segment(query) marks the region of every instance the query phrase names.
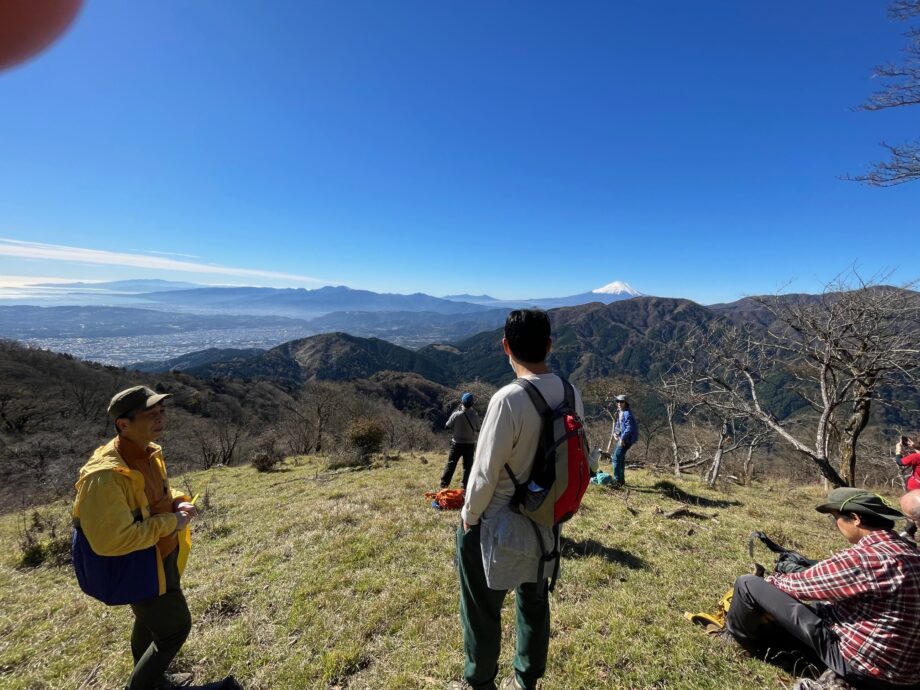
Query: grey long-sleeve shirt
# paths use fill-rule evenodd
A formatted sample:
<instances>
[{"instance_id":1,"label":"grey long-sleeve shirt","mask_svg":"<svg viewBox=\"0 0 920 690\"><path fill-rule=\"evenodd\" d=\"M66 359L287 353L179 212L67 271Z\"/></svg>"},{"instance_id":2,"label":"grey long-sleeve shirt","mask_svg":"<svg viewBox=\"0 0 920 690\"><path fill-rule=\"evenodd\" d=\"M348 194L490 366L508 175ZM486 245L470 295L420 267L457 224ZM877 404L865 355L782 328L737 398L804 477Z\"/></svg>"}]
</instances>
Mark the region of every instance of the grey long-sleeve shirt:
<instances>
[{"instance_id":1,"label":"grey long-sleeve shirt","mask_svg":"<svg viewBox=\"0 0 920 690\"><path fill-rule=\"evenodd\" d=\"M452 414L445 425L445 428L453 430L452 438L455 443L475 443L481 423L478 415L474 408L466 408L461 404L458 409Z\"/></svg>"}]
</instances>

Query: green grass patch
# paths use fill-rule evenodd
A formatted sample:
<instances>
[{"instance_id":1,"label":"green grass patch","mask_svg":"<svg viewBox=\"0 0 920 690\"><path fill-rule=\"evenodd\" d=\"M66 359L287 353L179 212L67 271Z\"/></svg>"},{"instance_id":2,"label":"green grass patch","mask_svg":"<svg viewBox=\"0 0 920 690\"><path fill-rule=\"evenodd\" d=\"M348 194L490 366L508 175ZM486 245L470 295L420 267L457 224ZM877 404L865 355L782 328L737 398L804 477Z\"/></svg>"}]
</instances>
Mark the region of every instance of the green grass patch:
<instances>
[{"instance_id":1,"label":"green grass patch","mask_svg":"<svg viewBox=\"0 0 920 690\"><path fill-rule=\"evenodd\" d=\"M326 458L300 458L280 472L260 473L251 467L218 468L190 475L184 480L209 487L209 506L193 529L194 546L184 583L195 626L175 665L204 682L232 673L249 689L378 689L439 688L461 675L463 655L458 610L458 583L453 561L457 512L435 512L422 494L436 485L441 463L422 463L419 456L407 455L361 472L329 472ZM552 640L544 690L594 690L601 688L784 688L792 679L780 670L713 644L681 616L684 611L711 610L738 574L748 571L747 536L757 528L815 558L846 546L814 508L822 494L819 487L768 486L708 488L701 482L636 471L629 474L629 492L591 486L582 512L565 528L563 573L552 599ZM128 607L109 608L80 593L69 565L20 566L21 526L34 512L0 517L0 686L13 690L121 687L130 671L129 639L132 617ZM505 605L502 674L509 672L514 643L513 594ZM695 515L668 520L665 514L686 503ZM65 502L41 508L45 515L62 514Z\"/></svg>"}]
</instances>

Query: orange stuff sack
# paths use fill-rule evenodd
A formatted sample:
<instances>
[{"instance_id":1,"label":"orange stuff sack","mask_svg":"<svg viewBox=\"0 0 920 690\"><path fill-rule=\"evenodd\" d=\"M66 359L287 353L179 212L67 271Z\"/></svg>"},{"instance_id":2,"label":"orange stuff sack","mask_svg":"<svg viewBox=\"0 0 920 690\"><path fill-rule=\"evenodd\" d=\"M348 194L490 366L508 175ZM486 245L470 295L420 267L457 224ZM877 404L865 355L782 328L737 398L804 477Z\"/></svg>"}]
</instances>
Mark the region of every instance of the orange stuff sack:
<instances>
[{"instance_id":1,"label":"orange stuff sack","mask_svg":"<svg viewBox=\"0 0 920 690\"><path fill-rule=\"evenodd\" d=\"M428 492L424 494L425 500L432 500L432 507L441 510L460 510L463 506L465 498L465 493L463 489L443 489L436 492Z\"/></svg>"}]
</instances>

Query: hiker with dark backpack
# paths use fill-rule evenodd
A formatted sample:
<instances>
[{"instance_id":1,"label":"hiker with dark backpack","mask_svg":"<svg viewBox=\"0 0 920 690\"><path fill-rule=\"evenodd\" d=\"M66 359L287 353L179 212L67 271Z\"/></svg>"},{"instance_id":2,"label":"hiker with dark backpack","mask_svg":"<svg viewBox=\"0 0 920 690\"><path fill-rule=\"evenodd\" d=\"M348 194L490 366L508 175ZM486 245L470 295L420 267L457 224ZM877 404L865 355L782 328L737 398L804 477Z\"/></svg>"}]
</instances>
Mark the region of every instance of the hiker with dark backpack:
<instances>
[{"instance_id":1,"label":"hiker with dark backpack","mask_svg":"<svg viewBox=\"0 0 920 690\"><path fill-rule=\"evenodd\" d=\"M460 583L460 611L465 653L464 680L450 682L448 690L495 690L502 632L500 613L508 590L515 589L517 644L512 673L501 681L501 690L533 690L545 672L550 633L549 580L557 571L559 552L558 524L570 517L578 508L589 479L588 451L581 423L584 408L579 394L568 382L549 371L545 361L551 347L550 323L545 311L516 309L507 316L502 346L518 379L498 391L491 399L484 418L457 534L457 560Z\"/></svg>"},{"instance_id":2,"label":"hiker with dark backpack","mask_svg":"<svg viewBox=\"0 0 920 690\"><path fill-rule=\"evenodd\" d=\"M440 480L440 488L445 489L449 487L459 460L463 460L463 470L461 482L461 488L465 489L468 481L473 462L477 436L481 425L480 419L474 408L474 398L470 392L464 392L461 397L461 404L451 415L446 423L445 428L452 430L452 438L447 463Z\"/></svg>"}]
</instances>

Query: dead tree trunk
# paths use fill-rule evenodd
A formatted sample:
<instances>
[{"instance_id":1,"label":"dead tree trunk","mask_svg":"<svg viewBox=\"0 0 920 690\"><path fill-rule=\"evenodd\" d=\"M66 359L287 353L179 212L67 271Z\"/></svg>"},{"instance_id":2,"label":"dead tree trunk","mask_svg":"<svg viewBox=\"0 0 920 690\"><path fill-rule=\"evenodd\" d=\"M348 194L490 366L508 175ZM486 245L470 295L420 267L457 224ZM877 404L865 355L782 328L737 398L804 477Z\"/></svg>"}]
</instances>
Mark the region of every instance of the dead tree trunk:
<instances>
[{"instance_id":1,"label":"dead tree trunk","mask_svg":"<svg viewBox=\"0 0 920 690\"><path fill-rule=\"evenodd\" d=\"M674 418L676 410L676 403L669 401L666 406L667 419L670 435L671 446L674 463L674 470L675 476L680 477L681 467L679 453L679 449L674 422Z\"/></svg>"},{"instance_id":2,"label":"dead tree trunk","mask_svg":"<svg viewBox=\"0 0 920 690\"><path fill-rule=\"evenodd\" d=\"M840 472L848 486L856 486L857 444L860 435L867 425L869 420L871 403L871 391L873 383L859 382L857 396L854 402L852 411L844 426L843 438L841 444Z\"/></svg>"},{"instance_id":3,"label":"dead tree trunk","mask_svg":"<svg viewBox=\"0 0 920 690\"><path fill-rule=\"evenodd\" d=\"M723 420L720 430L719 440L713 457L713 461L705 476L705 479L709 487L714 487L718 479L725 450L725 445L729 437L729 425L727 420Z\"/></svg>"}]
</instances>

